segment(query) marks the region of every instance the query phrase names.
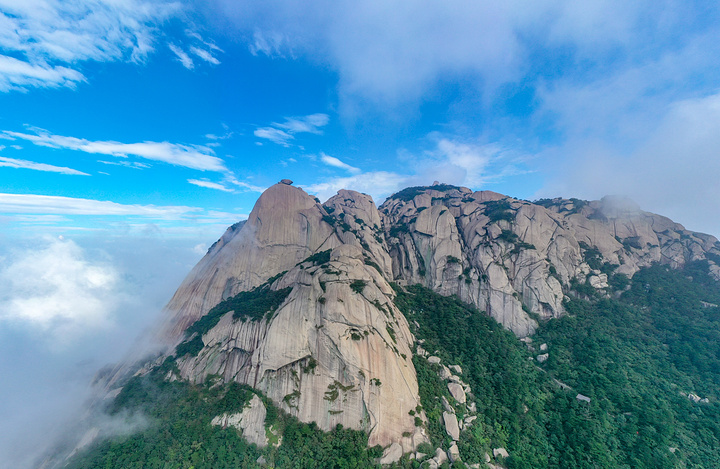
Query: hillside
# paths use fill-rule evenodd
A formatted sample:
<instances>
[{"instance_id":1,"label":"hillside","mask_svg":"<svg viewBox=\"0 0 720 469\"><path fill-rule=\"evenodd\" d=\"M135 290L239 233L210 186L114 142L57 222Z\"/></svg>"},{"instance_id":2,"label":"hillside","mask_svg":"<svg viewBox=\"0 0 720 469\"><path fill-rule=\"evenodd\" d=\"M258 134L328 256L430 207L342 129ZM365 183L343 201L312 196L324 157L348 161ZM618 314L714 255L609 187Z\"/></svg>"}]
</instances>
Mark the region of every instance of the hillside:
<instances>
[{"instance_id":1,"label":"hillside","mask_svg":"<svg viewBox=\"0 0 720 469\"><path fill-rule=\"evenodd\" d=\"M644 212L627 200L611 198L591 202L561 199L526 202L497 194L444 185L404 189L376 207L369 196L344 190L323 204L285 181L266 190L245 223L231 227L186 278L168 306L162 338L170 343L168 353L147 362L121 368L105 380L107 413L121 420L142 414L148 423L135 434L94 441L70 460L69 467L369 467L381 462L401 467L496 465L510 468L571 467L718 467L720 442L717 387L720 382L719 242L711 236L690 232L665 217Z\"/></svg>"}]
</instances>

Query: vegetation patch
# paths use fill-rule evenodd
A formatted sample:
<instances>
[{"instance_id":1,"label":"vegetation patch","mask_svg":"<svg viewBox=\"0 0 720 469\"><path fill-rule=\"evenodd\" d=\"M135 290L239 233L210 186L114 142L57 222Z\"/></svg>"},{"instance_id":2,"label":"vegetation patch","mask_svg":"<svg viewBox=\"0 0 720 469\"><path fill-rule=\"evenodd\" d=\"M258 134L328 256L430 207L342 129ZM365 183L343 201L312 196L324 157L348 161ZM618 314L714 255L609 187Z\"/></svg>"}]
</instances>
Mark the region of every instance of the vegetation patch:
<instances>
[{"instance_id":1,"label":"vegetation patch","mask_svg":"<svg viewBox=\"0 0 720 469\"><path fill-rule=\"evenodd\" d=\"M331 250L327 250L318 252L311 255L296 265L299 265L305 263L310 263L314 265L320 265L328 263L330 260Z\"/></svg>"},{"instance_id":2,"label":"vegetation patch","mask_svg":"<svg viewBox=\"0 0 720 469\"><path fill-rule=\"evenodd\" d=\"M359 279L357 279L350 283L350 288L356 293L361 294L367 284L367 282L363 280Z\"/></svg>"},{"instance_id":3,"label":"vegetation patch","mask_svg":"<svg viewBox=\"0 0 720 469\"><path fill-rule=\"evenodd\" d=\"M502 220L513 222L515 218L510 202L506 199L491 201L487 201L483 203L485 207L484 213L490 220L490 224Z\"/></svg>"},{"instance_id":4,"label":"vegetation patch","mask_svg":"<svg viewBox=\"0 0 720 469\"><path fill-rule=\"evenodd\" d=\"M147 376L132 378L111 406L111 413L119 419L124 413L145 415L153 424L130 435L117 436L94 443L77 454L63 466L69 469L101 468L106 469L152 469L175 468L197 469L274 467L322 469L330 468L376 467L376 459L383 453L380 446L368 448L368 436L365 432L346 429L340 425L328 432L321 431L315 423L305 424L277 408L271 401L249 387L234 382L211 388L206 385L194 385L184 382L166 382L162 378L168 369L161 367ZM220 414L240 412L254 394L259 394L266 407L266 434L274 433L273 440L282 444L260 449L244 440L234 427L222 428L210 423L212 418ZM284 397L286 402L296 402L301 393L296 391ZM267 466L262 466L256 462L262 456L267 462Z\"/></svg>"},{"instance_id":5,"label":"vegetation patch","mask_svg":"<svg viewBox=\"0 0 720 469\"><path fill-rule=\"evenodd\" d=\"M217 325L222 316L233 310L233 319L246 318L252 320L259 320L275 311L285 300L291 291L290 287L278 290L271 290L269 286L276 278L272 278L264 284L250 291L242 292L223 301L214 307L204 316L200 318L186 330L185 337L189 338L196 334L191 340L186 340L177 347L176 356L180 357L187 354L196 356L202 348L202 336Z\"/></svg>"},{"instance_id":6,"label":"vegetation patch","mask_svg":"<svg viewBox=\"0 0 720 469\"><path fill-rule=\"evenodd\" d=\"M451 185L445 184L437 184L439 185L427 186L416 186L407 188L400 191L392 195L387 199L392 200L399 200L407 202L413 199L418 195L430 190L442 192L445 192L456 189L459 189L459 187Z\"/></svg>"}]
</instances>

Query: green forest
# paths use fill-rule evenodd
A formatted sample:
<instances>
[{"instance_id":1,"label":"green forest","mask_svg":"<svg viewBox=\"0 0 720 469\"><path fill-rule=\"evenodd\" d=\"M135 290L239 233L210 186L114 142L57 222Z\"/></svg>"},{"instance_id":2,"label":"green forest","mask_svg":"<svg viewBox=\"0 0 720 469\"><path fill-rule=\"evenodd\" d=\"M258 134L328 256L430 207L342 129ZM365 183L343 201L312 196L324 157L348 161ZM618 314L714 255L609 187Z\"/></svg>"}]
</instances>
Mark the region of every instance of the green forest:
<instances>
[{"instance_id":1,"label":"green forest","mask_svg":"<svg viewBox=\"0 0 720 469\"><path fill-rule=\"evenodd\" d=\"M720 288L708 272L708 263L701 260L676 271L660 264L641 270L629 281L616 281L607 295L578 286L578 291L567 290L566 316L541 323L529 347L485 314L453 297L444 297L420 286L396 287L396 304L407 318L423 347L446 363L463 366L463 378L471 387L479 419L462 431L459 446L464 462L454 468L480 462L493 448L504 447L511 455L502 462L508 468L720 468L720 406L717 399L720 371ZM148 376L131 379L106 412L116 416L144 414L151 423L136 434L103 441L71 460L69 468L187 468L260 467L256 460L262 456L270 468L332 468L375 467L382 448L367 448L367 434L339 427L330 432L321 432L315 424L304 424L282 412L263 396L268 412L267 425L283 440L280 446L261 449L246 443L234 428L223 429L209 424L213 416L239 410L257 391L235 383L215 386L212 377L202 386L162 379L175 365L171 357ZM441 422L441 396L452 399L444 382L438 376L437 367L418 355L413 357L432 444L419 449L425 453L450 444ZM422 463L406 456L392 467L419 468ZM539 364L540 344L547 344L548 359ZM589 397L589 402L577 399L578 394Z\"/></svg>"}]
</instances>

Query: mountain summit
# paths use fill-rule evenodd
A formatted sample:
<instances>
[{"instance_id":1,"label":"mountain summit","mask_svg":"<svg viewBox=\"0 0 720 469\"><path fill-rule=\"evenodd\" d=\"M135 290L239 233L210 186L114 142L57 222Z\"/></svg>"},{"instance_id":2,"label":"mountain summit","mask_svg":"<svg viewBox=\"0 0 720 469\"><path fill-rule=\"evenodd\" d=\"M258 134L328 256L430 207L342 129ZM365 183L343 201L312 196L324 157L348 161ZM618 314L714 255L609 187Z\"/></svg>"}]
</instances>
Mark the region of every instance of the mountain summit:
<instances>
[{"instance_id":1,"label":"mountain summit","mask_svg":"<svg viewBox=\"0 0 720 469\"><path fill-rule=\"evenodd\" d=\"M716 238L692 232L664 217L644 212L626 200L608 197L596 202L556 199L528 202L493 193L440 184L405 189L388 198L378 210L369 195L343 189L324 204L284 181L265 190L244 225L231 227L186 278L166 308L172 316L168 335L176 341L202 338L202 349L178 358L181 379L202 383L208 375L220 375L224 381L238 381L262 390L285 411L328 430L338 424L370 432L370 444L400 443L406 452L424 440L408 413L419 404L415 371L411 362L414 340L404 316L394 307L391 281L401 285L420 284L443 295L454 295L484 311L521 338L532 334L540 320L563 315L564 286L579 283L603 292L613 275L631 276L642 267L659 261L677 267L710 254L720 255ZM275 292L289 291L273 312L257 318L242 315L242 304L228 304L236 295L262 288ZM215 310L213 326L187 332L189 327L225 302L222 315Z\"/></svg>"},{"instance_id":2,"label":"mountain summit","mask_svg":"<svg viewBox=\"0 0 720 469\"><path fill-rule=\"evenodd\" d=\"M260 448L283 443L265 417L273 408L324 431L357 430L367 435L367 445L382 447L381 463L392 463L408 452L419 458L440 447L428 467L440 466L445 459L480 458L475 448L489 444L480 429L500 443L506 440L501 422L492 424L491 408L503 409L511 420L527 412L532 397L519 390L500 398L491 394L506 386L540 386L537 364L548 360L547 343L535 350L533 334L550 319L578 315L577 301L613 301L629 290L632 277L660 264L676 270L702 260L709 278L720 279L720 244L714 237L689 231L667 218L645 212L627 199L607 196L598 202L556 198L527 202L495 193L442 184L403 189L377 207L369 195L343 189L323 204L285 179L263 192L247 220L230 227L185 279L167 306L162 338L172 344L166 354L140 368L133 380L149 373L160 377L153 387L175 382L212 389L237 383L260 394L245 398L242 412L216 412L211 424L236 428ZM143 386L132 380L110 394L125 403ZM501 462L508 452L501 446L494 455ZM578 402L593 403L591 397L578 393ZM556 379L561 393L574 389ZM534 392L545 395L549 389L540 387Z\"/></svg>"}]
</instances>

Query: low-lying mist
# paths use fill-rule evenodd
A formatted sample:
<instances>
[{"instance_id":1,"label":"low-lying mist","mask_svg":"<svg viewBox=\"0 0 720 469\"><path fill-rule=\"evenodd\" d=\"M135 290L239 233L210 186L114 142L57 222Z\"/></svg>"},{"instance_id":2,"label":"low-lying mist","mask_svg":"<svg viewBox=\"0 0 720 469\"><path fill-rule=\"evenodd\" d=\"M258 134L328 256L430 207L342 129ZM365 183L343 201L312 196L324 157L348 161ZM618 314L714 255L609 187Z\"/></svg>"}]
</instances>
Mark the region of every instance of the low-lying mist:
<instances>
[{"instance_id":1,"label":"low-lying mist","mask_svg":"<svg viewBox=\"0 0 720 469\"><path fill-rule=\"evenodd\" d=\"M196 239L170 240L157 238L81 237L70 239L48 237L29 241L3 239L0 245L0 374L3 384L0 388L0 467L31 468L84 416L85 404L91 396L93 376L103 367L120 361L129 353L135 354L155 347L147 331L157 324L162 309L187 273L202 255L205 245ZM123 416L112 421L100 422L101 433L124 433L148 424L143 416Z\"/></svg>"}]
</instances>

